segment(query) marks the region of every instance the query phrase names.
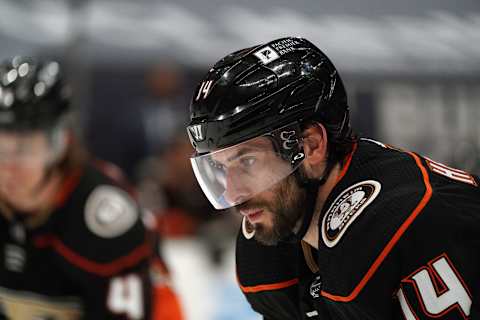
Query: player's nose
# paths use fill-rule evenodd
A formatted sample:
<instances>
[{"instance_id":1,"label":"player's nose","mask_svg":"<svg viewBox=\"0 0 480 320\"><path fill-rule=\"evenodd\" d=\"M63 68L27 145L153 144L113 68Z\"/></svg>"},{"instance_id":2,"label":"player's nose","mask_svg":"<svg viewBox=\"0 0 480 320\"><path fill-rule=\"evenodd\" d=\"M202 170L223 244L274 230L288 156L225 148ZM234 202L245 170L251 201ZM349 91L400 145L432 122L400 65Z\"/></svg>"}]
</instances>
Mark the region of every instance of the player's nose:
<instances>
[{"instance_id":1,"label":"player's nose","mask_svg":"<svg viewBox=\"0 0 480 320\"><path fill-rule=\"evenodd\" d=\"M251 191L249 184L244 181L237 175L233 173L227 173L226 180L226 189L224 195L226 200L229 204L234 205L241 203L247 200L252 196Z\"/></svg>"}]
</instances>

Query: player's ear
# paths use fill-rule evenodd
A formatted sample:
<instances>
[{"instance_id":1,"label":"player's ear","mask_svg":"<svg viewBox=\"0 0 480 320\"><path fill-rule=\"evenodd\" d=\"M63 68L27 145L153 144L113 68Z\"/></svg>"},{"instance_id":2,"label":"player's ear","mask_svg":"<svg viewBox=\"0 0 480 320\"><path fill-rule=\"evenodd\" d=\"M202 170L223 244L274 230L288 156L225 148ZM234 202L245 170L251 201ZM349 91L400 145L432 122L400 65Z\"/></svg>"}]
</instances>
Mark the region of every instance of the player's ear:
<instances>
[{"instance_id":1,"label":"player's ear","mask_svg":"<svg viewBox=\"0 0 480 320\"><path fill-rule=\"evenodd\" d=\"M324 126L319 123L315 123L314 125L310 126L304 131L303 140L303 144L304 150L306 157L305 162L306 166L315 166L325 162L327 155L327 142L328 142L326 130Z\"/></svg>"}]
</instances>

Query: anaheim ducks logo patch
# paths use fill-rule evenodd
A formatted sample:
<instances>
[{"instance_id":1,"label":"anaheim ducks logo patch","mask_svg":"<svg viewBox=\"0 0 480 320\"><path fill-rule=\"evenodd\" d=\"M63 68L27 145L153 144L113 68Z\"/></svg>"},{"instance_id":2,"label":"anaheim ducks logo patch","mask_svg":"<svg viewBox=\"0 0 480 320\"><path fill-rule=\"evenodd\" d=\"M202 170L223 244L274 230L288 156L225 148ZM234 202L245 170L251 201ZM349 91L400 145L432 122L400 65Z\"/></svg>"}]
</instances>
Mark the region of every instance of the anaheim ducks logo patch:
<instances>
[{"instance_id":1,"label":"anaheim ducks logo patch","mask_svg":"<svg viewBox=\"0 0 480 320\"><path fill-rule=\"evenodd\" d=\"M329 247L335 246L340 240L347 229L370 203L377 197L381 189L381 185L379 182L372 180L366 180L351 186L340 194L334 201L326 213L322 221L321 232L324 243Z\"/></svg>"},{"instance_id":2,"label":"anaheim ducks logo patch","mask_svg":"<svg viewBox=\"0 0 480 320\"><path fill-rule=\"evenodd\" d=\"M128 193L116 187L109 185L100 185L95 188L89 196L86 202L85 209L85 222L90 231L99 236L105 238L113 238L121 235L126 232L135 225L139 217L139 213L135 203Z\"/></svg>"}]
</instances>

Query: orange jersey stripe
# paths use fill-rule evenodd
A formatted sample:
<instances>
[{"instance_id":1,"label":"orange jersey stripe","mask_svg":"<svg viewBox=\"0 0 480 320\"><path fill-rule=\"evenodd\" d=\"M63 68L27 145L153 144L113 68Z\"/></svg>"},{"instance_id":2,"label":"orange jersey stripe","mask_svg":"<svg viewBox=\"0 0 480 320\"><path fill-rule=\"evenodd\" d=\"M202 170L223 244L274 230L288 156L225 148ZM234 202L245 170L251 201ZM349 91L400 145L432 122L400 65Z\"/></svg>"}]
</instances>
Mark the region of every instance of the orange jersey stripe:
<instances>
[{"instance_id":1,"label":"orange jersey stripe","mask_svg":"<svg viewBox=\"0 0 480 320\"><path fill-rule=\"evenodd\" d=\"M137 247L128 254L108 263L99 263L86 258L80 255L65 245L58 237L50 235L36 237L34 241L36 246L42 248L51 247L68 261L74 265L86 271L97 275L106 277L111 276L125 269L135 265L150 255L150 249L149 244L145 243Z\"/></svg>"},{"instance_id":2,"label":"orange jersey stripe","mask_svg":"<svg viewBox=\"0 0 480 320\"><path fill-rule=\"evenodd\" d=\"M55 196L54 203L55 207L58 207L62 206L78 184L83 173L83 169L76 169L71 172L62 182L62 184L60 188L59 189L59 193Z\"/></svg>"},{"instance_id":3,"label":"orange jersey stripe","mask_svg":"<svg viewBox=\"0 0 480 320\"><path fill-rule=\"evenodd\" d=\"M358 143L355 143L352 151L348 156L346 161L345 164L336 180L336 184L337 183L344 177L348 170L350 166L351 160L352 162L353 155L357 149Z\"/></svg>"},{"instance_id":4,"label":"orange jersey stripe","mask_svg":"<svg viewBox=\"0 0 480 320\"><path fill-rule=\"evenodd\" d=\"M276 283L269 284L265 284L253 286L242 286L239 282L239 285L241 289L244 293L256 293L264 291L269 291L282 289L296 284L299 282L299 278L295 278L290 280Z\"/></svg>"}]
</instances>

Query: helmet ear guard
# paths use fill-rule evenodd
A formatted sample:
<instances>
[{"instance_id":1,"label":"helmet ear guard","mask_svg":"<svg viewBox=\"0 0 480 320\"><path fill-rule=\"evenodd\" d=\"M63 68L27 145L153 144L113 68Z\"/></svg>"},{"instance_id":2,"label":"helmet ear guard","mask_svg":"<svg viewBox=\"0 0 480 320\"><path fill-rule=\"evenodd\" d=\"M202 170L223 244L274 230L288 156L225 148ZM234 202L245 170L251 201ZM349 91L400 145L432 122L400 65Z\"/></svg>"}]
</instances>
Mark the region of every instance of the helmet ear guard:
<instances>
[{"instance_id":1,"label":"helmet ear guard","mask_svg":"<svg viewBox=\"0 0 480 320\"><path fill-rule=\"evenodd\" d=\"M281 158L290 163L292 167L297 168L302 161L304 160L305 156L303 149L303 143L301 127L298 123L294 123L265 135L271 138L274 148Z\"/></svg>"}]
</instances>

